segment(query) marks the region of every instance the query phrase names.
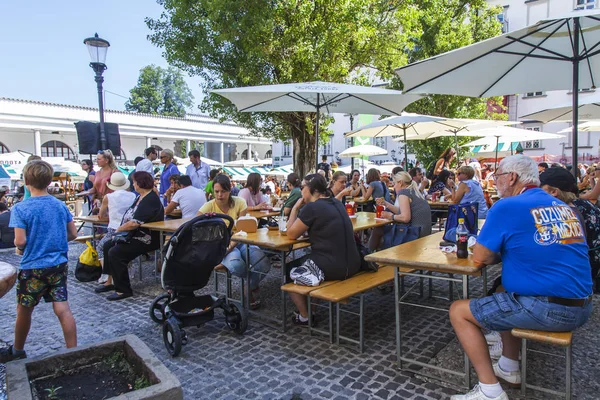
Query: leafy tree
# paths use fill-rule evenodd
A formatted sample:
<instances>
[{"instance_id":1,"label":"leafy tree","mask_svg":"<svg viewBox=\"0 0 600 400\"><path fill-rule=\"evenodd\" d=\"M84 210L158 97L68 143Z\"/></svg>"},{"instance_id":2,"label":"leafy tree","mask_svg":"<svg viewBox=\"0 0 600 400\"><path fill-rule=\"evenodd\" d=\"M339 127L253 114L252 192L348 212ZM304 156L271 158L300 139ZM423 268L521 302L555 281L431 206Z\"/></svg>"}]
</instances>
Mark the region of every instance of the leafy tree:
<instances>
[{"instance_id":1,"label":"leafy tree","mask_svg":"<svg viewBox=\"0 0 600 400\"><path fill-rule=\"evenodd\" d=\"M485 0L460 1L456 0L250 0L245 1L223 0L158 0L165 10L160 18L145 20L151 30L150 40L165 50L165 55L170 64L203 78L203 89L206 93L215 88L247 86L320 80L324 81L368 85L377 80L400 85L393 70L409 61L424 57L434 50L440 51L468 44L471 38L488 37L484 12L478 17L471 9L487 10ZM302 175L315 166L315 113L239 113L231 103L216 94L204 97L201 106L202 110L222 119L230 119L247 128L254 134L260 134L276 140L290 141L294 148L294 169ZM468 25L475 33L468 31L464 42L458 39L437 44L436 35L450 36L458 25L465 22L467 17L476 17ZM328 141L328 123L332 119L323 116L321 141ZM450 15L445 20L440 14L451 9ZM445 26L433 28L436 21L445 22ZM433 27L428 33L420 30L428 26ZM433 44L420 43L429 39Z\"/></svg>"},{"instance_id":2,"label":"leafy tree","mask_svg":"<svg viewBox=\"0 0 600 400\"><path fill-rule=\"evenodd\" d=\"M193 96L184 79L182 72L172 67L165 69L154 65L150 65L141 69L137 85L130 92L130 97L125 106L127 111L131 111L168 116L184 117L186 112L193 104Z\"/></svg>"}]
</instances>

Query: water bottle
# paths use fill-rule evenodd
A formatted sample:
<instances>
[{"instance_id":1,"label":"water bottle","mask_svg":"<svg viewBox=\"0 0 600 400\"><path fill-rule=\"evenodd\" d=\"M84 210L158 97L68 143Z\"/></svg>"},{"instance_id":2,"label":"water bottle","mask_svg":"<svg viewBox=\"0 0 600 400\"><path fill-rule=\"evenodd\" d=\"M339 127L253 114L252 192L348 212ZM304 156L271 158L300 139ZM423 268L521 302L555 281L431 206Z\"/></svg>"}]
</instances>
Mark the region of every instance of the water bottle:
<instances>
[{"instance_id":1,"label":"water bottle","mask_svg":"<svg viewBox=\"0 0 600 400\"><path fill-rule=\"evenodd\" d=\"M281 233L285 233L287 230L287 219L289 219L285 216L281 215L279 221L279 230Z\"/></svg>"},{"instance_id":2,"label":"water bottle","mask_svg":"<svg viewBox=\"0 0 600 400\"><path fill-rule=\"evenodd\" d=\"M469 232L464 223L464 218L458 218L458 225L456 229L457 257L460 258L468 258L468 240Z\"/></svg>"}]
</instances>

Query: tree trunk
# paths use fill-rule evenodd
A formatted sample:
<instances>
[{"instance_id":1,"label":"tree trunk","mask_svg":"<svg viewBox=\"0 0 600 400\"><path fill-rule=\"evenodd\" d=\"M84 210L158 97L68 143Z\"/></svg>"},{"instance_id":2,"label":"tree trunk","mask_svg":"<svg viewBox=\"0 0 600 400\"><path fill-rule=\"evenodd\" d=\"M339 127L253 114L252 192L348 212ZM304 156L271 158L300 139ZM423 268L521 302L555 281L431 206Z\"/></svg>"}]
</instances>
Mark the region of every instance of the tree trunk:
<instances>
[{"instance_id":1,"label":"tree trunk","mask_svg":"<svg viewBox=\"0 0 600 400\"><path fill-rule=\"evenodd\" d=\"M301 179L311 171L315 172L316 159L317 155L315 152L315 136L314 132L308 132L308 127L306 123L305 113L294 113L293 116L294 123L290 124L291 135L294 155L293 156L294 172L298 174Z\"/></svg>"}]
</instances>

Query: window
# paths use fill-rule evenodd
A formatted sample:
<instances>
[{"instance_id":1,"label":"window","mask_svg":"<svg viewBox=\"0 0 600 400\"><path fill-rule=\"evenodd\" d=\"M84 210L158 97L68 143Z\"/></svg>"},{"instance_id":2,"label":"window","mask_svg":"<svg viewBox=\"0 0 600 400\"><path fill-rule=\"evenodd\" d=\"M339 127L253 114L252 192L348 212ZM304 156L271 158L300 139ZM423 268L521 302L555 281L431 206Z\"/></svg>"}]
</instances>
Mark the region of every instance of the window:
<instances>
[{"instance_id":1,"label":"window","mask_svg":"<svg viewBox=\"0 0 600 400\"><path fill-rule=\"evenodd\" d=\"M332 155L331 146L331 140L325 144L322 148L322 155Z\"/></svg>"},{"instance_id":2,"label":"window","mask_svg":"<svg viewBox=\"0 0 600 400\"><path fill-rule=\"evenodd\" d=\"M534 97L538 97L546 95L544 94L546 93L541 91L539 92L531 92L525 93L523 97L525 98Z\"/></svg>"},{"instance_id":3,"label":"window","mask_svg":"<svg viewBox=\"0 0 600 400\"><path fill-rule=\"evenodd\" d=\"M374 144L379 147L386 148L386 142L384 137L376 137L375 140Z\"/></svg>"},{"instance_id":4,"label":"window","mask_svg":"<svg viewBox=\"0 0 600 400\"><path fill-rule=\"evenodd\" d=\"M498 14L497 17L498 21L502 24L502 33L507 33L509 29L508 25L508 21L506 17L506 8L505 8L502 13Z\"/></svg>"},{"instance_id":5,"label":"window","mask_svg":"<svg viewBox=\"0 0 600 400\"><path fill-rule=\"evenodd\" d=\"M265 155L265 159L273 158L272 157L272 150L268 150Z\"/></svg>"},{"instance_id":6,"label":"window","mask_svg":"<svg viewBox=\"0 0 600 400\"><path fill-rule=\"evenodd\" d=\"M596 0L575 0L575 10L595 9L596 5Z\"/></svg>"},{"instance_id":7,"label":"window","mask_svg":"<svg viewBox=\"0 0 600 400\"><path fill-rule=\"evenodd\" d=\"M0 142L0 153L2 154L11 152L9 150L4 144Z\"/></svg>"},{"instance_id":8,"label":"window","mask_svg":"<svg viewBox=\"0 0 600 400\"><path fill-rule=\"evenodd\" d=\"M542 148L541 144L541 140L534 140L530 141L527 141L523 142L523 149L527 150L528 149L533 150ZM541 130L542 129L539 126L535 127L526 127L525 129L533 131L540 132Z\"/></svg>"},{"instance_id":9,"label":"window","mask_svg":"<svg viewBox=\"0 0 600 400\"><path fill-rule=\"evenodd\" d=\"M347 148L349 148L354 146L353 139L354 138L347 138L346 147Z\"/></svg>"},{"instance_id":10,"label":"window","mask_svg":"<svg viewBox=\"0 0 600 400\"><path fill-rule=\"evenodd\" d=\"M290 144L288 143L284 143L283 146L283 156L285 157L289 157L290 155Z\"/></svg>"},{"instance_id":11,"label":"window","mask_svg":"<svg viewBox=\"0 0 600 400\"><path fill-rule=\"evenodd\" d=\"M75 154L68 145L60 141L48 141L41 146L42 157L63 157L68 160L76 160Z\"/></svg>"}]
</instances>

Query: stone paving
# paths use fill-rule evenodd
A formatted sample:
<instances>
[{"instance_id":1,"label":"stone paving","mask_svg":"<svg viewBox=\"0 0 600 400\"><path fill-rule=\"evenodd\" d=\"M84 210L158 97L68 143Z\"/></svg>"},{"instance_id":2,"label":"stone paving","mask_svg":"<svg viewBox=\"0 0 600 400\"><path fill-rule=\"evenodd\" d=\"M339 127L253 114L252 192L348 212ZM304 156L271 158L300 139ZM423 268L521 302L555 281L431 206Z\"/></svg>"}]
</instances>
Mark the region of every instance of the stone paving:
<instances>
[{"instance_id":1,"label":"stone paving","mask_svg":"<svg viewBox=\"0 0 600 400\"><path fill-rule=\"evenodd\" d=\"M244 336L239 336L228 330L222 319L216 319L200 328L186 328L189 340L178 358L170 358L163 344L161 328L148 318L148 307L154 297L161 292L160 286L152 275L152 263L147 261L144 265L144 282L137 281L137 263L134 268L136 275L134 282L135 297L117 302L108 302L100 295L93 292L94 284L77 282L74 278L69 281L70 304L77 322L79 343L85 344L126 334L136 334L181 381L186 399L445 399L459 390L447 383L395 370L395 322L392 294L383 295L375 291L366 297L366 350L361 355L355 347L330 345L325 337L317 336L310 337L305 328L291 326L286 333L252 319ZM411 307L402 313L406 328L403 332L404 351L424 362L461 369L463 357L445 313ZM577 332L574 341L573 391L576 399L597 399L600 392L600 337L597 333L600 323L599 313L595 311L589 323ZM43 304L36 309L26 349L30 358L62 348L64 342L59 325L49 305ZM561 389L563 384L564 360L533 353L530 357L531 380ZM0 347L12 342L15 316L15 298L14 289L0 301ZM275 315L279 305L280 270L272 269L270 274L261 285L264 313ZM84 245L70 244L70 274ZM17 265L18 257L11 253L0 253L0 260ZM343 324L343 329L353 336L357 335L357 324L350 321ZM0 400L5 400L4 369L0 363ZM480 295L480 280L476 278L471 285L474 295ZM527 398L548 399L550 395L530 393ZM436 294L447 294L447 287L434 285ZM319 318L321 328L326 324L325 314L320 311ZM522 399L517 391L510 390L510 399ZM428 300L430 305L448 304L440 300ZM203 291L208 292L212 287L212 280ZM596 297L593 305L600 306Z\"/></svg>"}]
</instances>

